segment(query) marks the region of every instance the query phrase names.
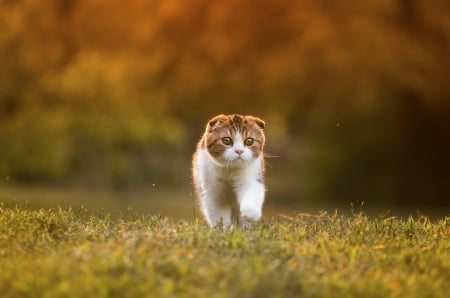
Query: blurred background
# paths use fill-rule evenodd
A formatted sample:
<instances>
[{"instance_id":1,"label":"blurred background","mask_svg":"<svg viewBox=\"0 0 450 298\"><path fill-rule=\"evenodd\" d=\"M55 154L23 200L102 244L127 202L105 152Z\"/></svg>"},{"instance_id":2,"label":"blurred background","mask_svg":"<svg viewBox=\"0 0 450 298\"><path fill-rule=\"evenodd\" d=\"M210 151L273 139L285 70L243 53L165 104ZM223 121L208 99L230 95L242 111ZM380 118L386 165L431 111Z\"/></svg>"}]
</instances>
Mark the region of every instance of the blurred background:
<instances>
[{"instance_id":1,"label":"blurred background","mask_svg":"<svg viewBox=\"0 0 450 298\"><path fill-rule=\"evenodd\" d=\"M223 1L195 0L135 0L121 1L99 0L0 0L0 201L6 204L25 203L34 207L85 206L92 209L121 210L133 209L141 213L161 213L178 218L199 217L190 179L190 159L207 120L219 113L251 114L266 119L267 153L277 157L268 158L266 214L288 214L321 208L347 210L363 207L368 210L448 214L450 209L450 2L446 0L342 1L237 0Z\"/></svg>"}]
</instances>

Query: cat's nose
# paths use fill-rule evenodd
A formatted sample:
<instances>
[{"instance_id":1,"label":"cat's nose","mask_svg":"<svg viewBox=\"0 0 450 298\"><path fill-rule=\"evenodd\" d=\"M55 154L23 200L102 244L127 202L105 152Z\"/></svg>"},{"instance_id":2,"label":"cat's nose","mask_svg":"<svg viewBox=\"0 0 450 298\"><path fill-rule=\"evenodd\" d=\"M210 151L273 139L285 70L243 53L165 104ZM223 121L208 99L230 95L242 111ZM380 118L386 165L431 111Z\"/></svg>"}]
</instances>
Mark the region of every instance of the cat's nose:
<instances>
[{"instance_id":1,"label":"cat's nose","mask_svg":"<svg viewBox=\"0 0 450 298\"><path fill-rule=\"evenodd\" d=\"M236 149L235 152L236 153L240 156L244 151L240 149Z\"/></svg>"}]
</instances>

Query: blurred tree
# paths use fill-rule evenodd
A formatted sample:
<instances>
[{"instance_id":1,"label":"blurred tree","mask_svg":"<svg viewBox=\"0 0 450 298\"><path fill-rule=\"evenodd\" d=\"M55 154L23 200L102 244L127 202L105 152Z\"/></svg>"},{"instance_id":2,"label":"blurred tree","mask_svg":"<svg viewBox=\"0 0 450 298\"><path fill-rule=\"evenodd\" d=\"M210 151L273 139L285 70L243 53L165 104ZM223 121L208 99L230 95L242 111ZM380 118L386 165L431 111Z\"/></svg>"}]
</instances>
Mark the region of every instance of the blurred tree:
<instances>
[{"instance_id":1,"label":"blurred tree","mask_svg":"<svg viewBox=\"0 0 450 298\"><path fill-rule=\"evenodd\" d=\"M277 173L271 195L284 199L317 201L330 200L345 202L356 200L395 202L425 202L436 204L448 203L449 153L450 41L449 2L440 0L354 1L283 1L258 0L215 2L204 0L131 0L126 2L99 0L0 1L0 4L0 160L0 175L9 176L16 182L72 183L82 181L92 184L125 187L156 179L159 183L188 185L188 173L189 156L206 120L214 114L235 112L257 114L268 120L268 150L282 157L270 161Z\"/></svg>"}]
</instances>

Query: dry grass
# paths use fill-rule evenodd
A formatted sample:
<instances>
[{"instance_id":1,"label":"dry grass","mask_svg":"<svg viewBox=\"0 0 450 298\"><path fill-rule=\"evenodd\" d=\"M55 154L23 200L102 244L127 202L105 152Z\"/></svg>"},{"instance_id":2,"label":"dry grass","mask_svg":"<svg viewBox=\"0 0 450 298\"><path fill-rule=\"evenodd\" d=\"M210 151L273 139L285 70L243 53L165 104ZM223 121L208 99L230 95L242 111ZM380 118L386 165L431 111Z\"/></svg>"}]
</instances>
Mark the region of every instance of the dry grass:
<instances>
[{"instance_id":1,"label":"dry grass","mask_svg":"<svg viewBox=\"0 0 450 298\"><path fill-rule=\"evenodd\" d=\"M279 217L256 225L251 230L211 228L200 222L176 222L160 216L137 216L131 213L115 219L104 213L93 215L84 210L44 209L35 211L24 207L7 207L0 205L0 295L4 297L263 297L446 297L450 291L450 217L431 222L427 217L400 219L394 217L370 219L362 213L345 216L337 214L298 214L292 217Z\"/></svg>"}]
</instances>

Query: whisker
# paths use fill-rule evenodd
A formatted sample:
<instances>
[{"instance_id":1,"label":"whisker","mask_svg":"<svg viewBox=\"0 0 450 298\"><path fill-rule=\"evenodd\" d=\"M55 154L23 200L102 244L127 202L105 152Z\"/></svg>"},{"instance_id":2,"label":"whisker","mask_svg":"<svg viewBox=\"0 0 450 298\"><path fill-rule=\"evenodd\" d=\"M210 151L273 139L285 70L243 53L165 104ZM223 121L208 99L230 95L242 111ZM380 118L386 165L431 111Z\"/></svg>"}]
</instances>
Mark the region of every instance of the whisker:
<instances>
[{"instance_id":1,"label":"whisker","mask_svg":"<svg viewBox=\"0 0 450 298\"><path fill-rule=\"evenodd\" d=\"M280 156L273 155L269 153L264 153L264 158L265 156L264 162L266 167L267 166L268 168L272 168L272 166L267 160L267 159L274 158L279 158Z\"/></svg>"},{"instance_id":2,"label":"whisker","mask_svg":"<svg viewBox=\"0 0 450 298\"><path fill-rule=\"evenodd\" d=\"M280 156L273 155L269 153L264 153L264 157L269 158L279 158Z\"/></svg>"}]
</instances>

